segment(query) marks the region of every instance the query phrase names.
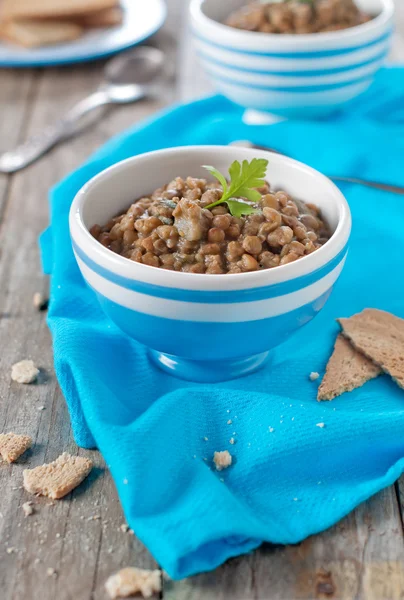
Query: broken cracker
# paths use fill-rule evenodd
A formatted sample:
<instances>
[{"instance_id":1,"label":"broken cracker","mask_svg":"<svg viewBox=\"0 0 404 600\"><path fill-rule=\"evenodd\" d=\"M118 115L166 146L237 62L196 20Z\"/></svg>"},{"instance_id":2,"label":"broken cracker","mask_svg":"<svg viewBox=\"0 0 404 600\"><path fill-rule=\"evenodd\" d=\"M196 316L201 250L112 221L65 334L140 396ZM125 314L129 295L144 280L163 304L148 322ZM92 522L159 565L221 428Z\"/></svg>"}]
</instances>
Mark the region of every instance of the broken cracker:
<instances>
[{"instance_id":1,"label":"broken cracker","mask_svg":"<svg viewBox=\"0 0 404 600\"><path fill-rule=\"evenodd\" d=\"M6 434L0 434L0 455L6 462L11 463L15 462L23 453L31 447L32 443L31 437L24 435L19 435L12 433L8 433Z\"/></svg>"},{"instance_id":2,"label":"broken cracker","mask_svg":"<svg viewBox=\"0 0 404 600\"><path fill-rule=\"evenodd\" d=\"M126 598L140 593L145 598L150 598L155 594L159 594L162 588L161 573L159 570L149 570L129 567L121 570L117 573L109 577L105 584L106 590L112 600L120 598Z\"/></svg>"},{"instance_id":3,"label":"broken cracker","mask_svg":"<svg viewBox=\"0 0 404 600\"><path fill-rule=\"evenodd\" d=\"M72 16L85 15L92 12L98 12L118 6L118 0L34 0L3 0L1 7L0 15L5 21L13 19L51 19L68 18Z\"/></svg>"},{"instance_id":4,"label":"broken cracker","mask_svg":"<svg viewBox=\"0 0 404 600\"><path fill-rule=\"evenodd\" d=\"M360 313L349 318L338 319L344 334L350 341L353 346L381 368L385 372L402 388L404 388L404 320L390 313L376 309L366 309Z\"/></svg>"},{"instance_id":5,"label":"broken cracker","mask_svg":"<svg viewBox=\"0 0 404 600\"><path fill-rule=\"evenodd\" d=\"M98 12L90 13L87 15L83 15L79 22L82 26L92 28L113 27L121 24L123 20L123 14L122 9L118 6L106 9Z\"/></svg>"},{"instance_id":6,"label":"broken cracker","mask_svg":"<svg viewBox=\"0 0 404 600\"><path fill-rule=\"evenodd\" d=\"M39 369L37 368L32 360L23 360L19 362L12 365L11 375L11 379L19 383L25 384L29 384L35 382L39 373Z\"/></svg>"},{"instance_id":7,"label":"broken cracker","mask_svg":"<svg viewBox=\"0 0 404 600\"><path fill-rule=\"evenodd\" d=\"M214 456L213 461L217 470L220 471L229 467L232 463L232 457L230 453L226 450L224 451L218 451L214 452Z\"/></svg>"},{"instance_id":8,"label":"broken cracker","mask_svg":"<svg viewBox=\"0 0 404 600\"><path fill-rule=\"evenodd\" d=\"M378 376L382 373L381 369L352 346L351 344L343 335L339 334L336 340L333 353L330 358L326 368L326 373L319 387L317 397L318 401L331 400L346 392L349 392L363 385L368 381Z\"/></svg>"},{"instance_id":9,"label":"broken cracker","mask_svg":"<svg viewBox=\"0 0 404 600\"><path fill-rule=\"evenodd\" d=\"M93 465L92 461L86 458L72 456L66 453L64 453L53 462L23 472L24 483L24 487L28 492L45 496L55 499L59 499L63 497L78 486L89 474Z\"/></svg>"},{"instance_id":10,"label":"broken cracker","mask_svg":"<svg viewBox=\"0 0 404 600\"><path fill-rule=\"evenodd\" d=\"M11 42L27 48L33 48L55 44L72 41L80 37L83 32L83 28L76 23L72 22L36 21L25 20L13 20L2 23L0 27L0 37Z\"/></svg>"}]
</instances>

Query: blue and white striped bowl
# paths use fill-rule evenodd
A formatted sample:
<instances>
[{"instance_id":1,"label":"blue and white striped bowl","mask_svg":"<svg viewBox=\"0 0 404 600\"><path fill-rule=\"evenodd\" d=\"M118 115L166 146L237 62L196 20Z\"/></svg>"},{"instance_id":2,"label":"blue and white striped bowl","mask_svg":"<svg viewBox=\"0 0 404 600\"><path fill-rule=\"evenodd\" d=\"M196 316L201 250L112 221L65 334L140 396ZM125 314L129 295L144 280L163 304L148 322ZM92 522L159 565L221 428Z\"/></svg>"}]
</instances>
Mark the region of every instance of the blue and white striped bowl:
<instances>
[{"instance_id":1,"label":"blue and white striped bowl","mask_svg":"<svg viewBox=\"0 0 404 600\"><path fill-rule=\"evenodd\" d=\"M235 9L247 3L247 0L192 0L190 5L191 25L197 52L203 66L217 89L232 101L247 108L276 113L283 116L312 118L325 116L339 109L367 90L389 51L392 35L394 8L392 0L357 0L358 5L367 12L379 15L369 22L346 30L312 34L269 34L244 31L229 27L223 24L227 16Z\"/></svg>"},{"instance_id":2,"label":"blue and white striped bowl","mask_svg":"<svg viewBox=\"0 0 404 600\"><path fill-rule=\"evenodd\" d=\"M300 327L309 322L323 307L344 265L351 226L350 211L342 193L329 179L311 168L286 157L252 149L215 146L193 146L164 150L141 155L116 164L89 181L75 197L70 214L70 232L76 259L86 281L96 293L105 312L123 331L149 348L153 359L164 369L179 377L195 381L220 381L247 374L264 364L270 349L279 344ZM318 251L293 263L268 270L230 275L191 274L164 270L133 262L108 250L90 235L89 228L96 223L102 224L129 206L136 199L178 176L206 177L206 171L200 165L212 164L225 173L233 160L250 159L263 156L269 160L267 175L273 189L285 189L293 196L320 206L334 233L331 239Z\"/></svg>"}]
</instances>

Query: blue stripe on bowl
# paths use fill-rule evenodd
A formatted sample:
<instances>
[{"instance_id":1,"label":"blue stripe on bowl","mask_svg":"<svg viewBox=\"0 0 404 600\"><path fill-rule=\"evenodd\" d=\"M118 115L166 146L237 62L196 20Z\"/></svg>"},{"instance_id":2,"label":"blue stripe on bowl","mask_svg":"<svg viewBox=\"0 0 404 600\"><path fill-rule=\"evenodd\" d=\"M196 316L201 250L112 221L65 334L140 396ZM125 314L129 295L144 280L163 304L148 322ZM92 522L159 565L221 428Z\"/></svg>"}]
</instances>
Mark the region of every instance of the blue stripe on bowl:
<instances>
[{"instance_id":1,"label":"blue stripe on bowl","mask_svg":"<svg viewBox=\"0 0 404 600\"><path fill-rule=\"evenodd\" d=\"M209 54L201 50L197 50L197 55L203 60L218 66L232 70L248 73L253 73L259 75L268 75L290 77L310 77L327 76L351 71L355 69L359 69L373 64L383 60L388 55L388 50L385 50L374 57L366 61L342 67L338 67L326 69L300 70L283 71L281 70L276 71L261 69L255 69L252 65L251 67L239 66L216 58L212 58Z\"/></svg>"},{"instance_id":2,"label":"blue stripe on bowl","mask_svg":"<svg viewBox=\"0 0 404 600\"><path fill-rule=\"evenodd\" d=\"M185 321L177 320L145 314L117 304L94 290L104 311L113 322L132 338L136 339L148 347L163 352L196 360L217 360L244 357L267 351L285 341L288 336L307 323L322 309L332 291L331 287L314 301L281 315L252 321L230 323Z\"/></svg>"},{"instance_id":3,"label":"blue stripe on bowl","mask_svg":"<svg viewBox=\"0 0 404 600\"><path fill-rule=\"evenodd\" d=\"M345 55L371 47L389 39L393 33L393 29L389 28L383 35L362 45L352 47L333 49L335 50L322 50L306 52L265 52L242 49L240 49L225 45L204 37L193 27L193 35L198 39L210 46L216 47L222 50L227 50L238 54L254 56L280 58L295 59L304 59L328 57L332 57Z\"/></svg>"},{"instance_id":4,"label":"blue stripe on bowl","mask_svg":"<svg viewBox=\"0 0 404 600\"><path fill-rule=\"evenodd\" d=\"M306 275L287 281L262 287L243 290L227 291L204 291L165 287L130 279L117 274L103 267L91 259L76 243L72 241L73 248L79 258L93 271L105 279L126 289L158 298L187 302L212 304L213 303L228 303L249 302L268 299L292 293L310 285L324 277L340 264L347 252L347 245L330 261L320 268ZM203 275L195 276L203 279ZM155 275L158 279L158 271Z\"/></svg>"},{"instance_id":5,"label":"blue stripe on bowl","mask_svg":"<svg viewBox=\"0 0 404 600\"><path fill-rule=\"evenodd\" d=\"M279 86L275 85L271 86L240 80L217 73L204 63L204 67L207 73L215 80L219 82L224 82L235 86L272 92L297 93L314 93L334 90L367 82L369 82L374 78L374 74L370 74L363 77L353 79L346 81L335 83L316 85L288 86Z\"/></svg>"}]
</instances>

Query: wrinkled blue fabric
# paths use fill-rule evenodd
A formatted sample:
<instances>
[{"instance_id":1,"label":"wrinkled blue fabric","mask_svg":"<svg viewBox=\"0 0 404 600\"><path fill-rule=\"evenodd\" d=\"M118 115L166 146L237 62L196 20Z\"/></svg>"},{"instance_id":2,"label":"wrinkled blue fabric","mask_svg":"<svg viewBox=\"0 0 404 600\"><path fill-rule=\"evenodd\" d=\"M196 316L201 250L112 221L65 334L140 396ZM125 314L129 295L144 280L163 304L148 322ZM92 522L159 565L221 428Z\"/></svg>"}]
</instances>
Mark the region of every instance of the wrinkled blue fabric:
<instances>
[{"instance_id":1,"label":"wrinkled blue fabric","mask_svg":"<svg viewBox=\"0 0 404 600\"><path fill-rule=\"evenodd\" d=\"M52 274L50 306L48 320L54 343L55 370L69 408L75 438L80 447L98 446L111 470L129 525L171 577L180 578L216 567L228 558L255 548L263 541L285 544L297 542L334 524L359 504L400 477L404 467L404 393L385 375L330 403L316 402L317 383L309 380L310 371L323 373L338 331L336 317L352 315L366 307L377 307L404 317L403 237L404 197L359 186L342 185L353 214L352 240L346 267L326 307L317 318L272 352L268 367L246 378L213 385L200 385L181 381L164 374L149 362L145 348L124 335L103 314L92 291L86 287L73 256L68 229L68 212L74 195L87 180L116 161L147 151L174 145L201 144L226 144L235 139L246 139L278 149L331 175L355 175L404 186L404 69L392 68L383 70L368 93L353 104L350 114L338 114L333 120L318 122L287 121L271 126L248 126L242 123L242 110L218 96L170 109L116 137L51 192L51 225L41 239L45 271ZM235 465L219 474L212 469L213 451L230 449ZM228 443L231 436L237 440L233 447Z\"/></svg>"}]
</instances>

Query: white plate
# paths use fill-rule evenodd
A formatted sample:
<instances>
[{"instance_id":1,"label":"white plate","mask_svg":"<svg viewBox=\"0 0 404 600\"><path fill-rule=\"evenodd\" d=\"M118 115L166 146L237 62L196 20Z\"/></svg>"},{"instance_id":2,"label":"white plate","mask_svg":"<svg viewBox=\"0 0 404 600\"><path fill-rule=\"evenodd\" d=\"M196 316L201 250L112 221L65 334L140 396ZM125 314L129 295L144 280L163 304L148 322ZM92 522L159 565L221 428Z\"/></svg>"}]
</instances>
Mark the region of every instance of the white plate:
<instances>
[{"instance_id":1,"label":"white plate","mask_svg":"<svg viewBox=\"0 0 404 600\"><path fill-rule=\"evenodd\" d=\"M164 22L166 15L166 8L164 0L120 0L124 11L124 20L122 24L116 27L104 29L95 29L88 32L81 38L72 42L44 47L36 49L23 49L15 45L3 43L0 44L0 67L22 67L49 66L89 61L101 58L115 53L135 45L145 40L158 30Z\"/></svg>"}]
</instances>

